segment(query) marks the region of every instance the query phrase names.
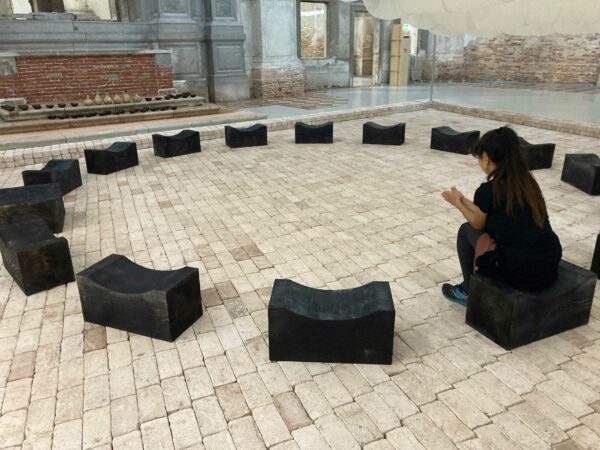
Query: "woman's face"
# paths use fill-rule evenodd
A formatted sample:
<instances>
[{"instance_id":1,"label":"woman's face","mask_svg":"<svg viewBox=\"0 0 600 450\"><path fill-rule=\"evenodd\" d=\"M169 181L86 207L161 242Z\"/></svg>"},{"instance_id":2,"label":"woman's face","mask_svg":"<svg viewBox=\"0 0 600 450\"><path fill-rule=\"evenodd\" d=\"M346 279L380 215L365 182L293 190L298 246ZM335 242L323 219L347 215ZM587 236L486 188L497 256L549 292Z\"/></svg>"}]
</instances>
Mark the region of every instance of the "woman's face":
<instances>
[{"instance_id":1,"label":"woman's face","mask_svg":"<svg viewBox=\"0 0 600 450\"><path fill-rule=\"evenodd\" d=\"M493 171L495 167L494 163L490 160L486 152L483 152L480 158L478 158L478 163L482 171L488 175Z\"/></svg>"}]
</instances>

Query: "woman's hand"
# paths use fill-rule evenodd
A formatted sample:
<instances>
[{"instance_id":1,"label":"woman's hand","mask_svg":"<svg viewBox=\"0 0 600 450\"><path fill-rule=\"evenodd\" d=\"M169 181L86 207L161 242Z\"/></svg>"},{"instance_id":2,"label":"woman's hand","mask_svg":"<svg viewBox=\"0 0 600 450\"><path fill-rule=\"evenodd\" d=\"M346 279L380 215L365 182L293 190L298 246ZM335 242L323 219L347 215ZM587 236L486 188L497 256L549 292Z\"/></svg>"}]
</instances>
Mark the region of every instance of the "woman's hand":
<instances>
[{"instance_id":1,"label":"woman's hand","mask_svg":"<svg viewBox=\"0 0 600 450\"><path fill-rule=\"evenodd\" d=\"M452 205L456 207L461 203L464 196L456 187L453 187L449 190L445 190L447 191L442 192L442 196L444 199L446 201Z\"/></svg>"}]
</instances>

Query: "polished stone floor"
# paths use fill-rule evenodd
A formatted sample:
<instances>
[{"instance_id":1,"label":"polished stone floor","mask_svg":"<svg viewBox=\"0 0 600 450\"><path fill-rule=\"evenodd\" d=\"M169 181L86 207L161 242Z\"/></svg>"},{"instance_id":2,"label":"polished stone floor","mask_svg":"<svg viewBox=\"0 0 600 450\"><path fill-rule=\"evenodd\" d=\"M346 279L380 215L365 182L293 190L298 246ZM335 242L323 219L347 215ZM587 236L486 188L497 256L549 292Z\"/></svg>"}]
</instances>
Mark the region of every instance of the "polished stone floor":
<instances>
[{"instance_id":1,"label":"polished stone floor","mask_svg":"<svg viewBox=\"0 0 600 450\"><path fill-rule=\"evenodd\" d=\"M191 265L200 269L205 314L173 344L83 322L75 283L25 298L4 268L0 268L0 448L109 449L360 449L600 449L600 285L589 324L508 353L464 324L465 310L441 298L439 284L459 277L454 240L462 217L441 199L440 191L455 184L470 196L484 177L471 157L428 150L431 127L445 124L460 129L490 129L500 123L432 110L376 118L381 123L407 122L406 144L400 147L360 145L362 120L335 123L334 145L293 145L293 130L271 132L268 147L228 149L221 140L204 141L202 153L164 160L154 157L149 149L140 152L140 166L107 176L88 175L82 159L83 186L65 197L66 221L63 235L68 239L76 272L116 251L157 270ZM390 366L269 362L267 308L273 280L286 277L316 288L349 288L374 280L390 281L396 309L394 360ZM600 198L593 198L559 181L564 155L599 147L596 139L531 128L516 127L529 142L556 142L557 148L553 169L535 172L547 201L552 224L562 240L566 260L588 267L600 224ZM21 168L1 170L0 187L21 186Z\"/></svg>"},{"instance_id":2,"label":"polished stone floor","mask_svg":"<svg viewBox=\"0 0 600 450\"><path fill-rule=\"evenodd\" d=\"M600 124L600 88L585 86L575 86L539 85L528 83L437 83L434 90L434 100L444 102L504 111L522 113L547 118ZM315 109L315 112L340 110L417 100L428 100L430 96L430 86L426 83L399 87L381 86L375 87L337 88L317 92L325 96L347 101L338 105L325 104ZM274 101L268 107L250 100L242 109L267 114L271 117L281 117L305 114L300 100L295 105L292 99L285 102ZM316 95L317 91L311 91L306 94Z\"/></svg>"}]
</instances>

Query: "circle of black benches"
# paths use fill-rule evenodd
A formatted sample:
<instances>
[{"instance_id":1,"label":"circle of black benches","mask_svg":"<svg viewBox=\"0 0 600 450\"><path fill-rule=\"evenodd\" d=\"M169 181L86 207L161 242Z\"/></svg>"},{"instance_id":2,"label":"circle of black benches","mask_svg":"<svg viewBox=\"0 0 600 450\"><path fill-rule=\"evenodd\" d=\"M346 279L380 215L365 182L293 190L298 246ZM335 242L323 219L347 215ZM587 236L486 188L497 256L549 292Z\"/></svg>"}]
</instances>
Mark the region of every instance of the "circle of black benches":
<instances>
[{"instance_id":1,"label":"circle of black benches","mask_svg":"<svg viewBox=\"0 0 600 450\"><path fill-rule=\"evenodd\" d=\"M83 185L82 184L79 161L71 159L63 160L51 160L40 170L26 170L22 172L22 176L24 185L42 184L53 183L55 182L59 184L62 195L64 195Z\"/></svg>"},{"instance_id":2,"label":"circle of black benches","mask_svg":"<svg viewBox=\"0 0 600 450\"><path fill-rule=\"evenodd\" d=\"M390 145L402 145L405 141L405 133L406 123L400 123L389 126L380 125L374 122L367 122L363 124L363 130L362 143L365 144Z\"/></svg>"},{"instance_id":3,"label":"circle of black benches","mask_svg":"<svg viewBox=\"0 0 600 450\"><path fill-rule=\"evenodd\" d=\"M237 148L267 145L267 127L262 124L255 124L246 128L238 128L227 125L224 127L225 133L225 141L227 146L231 148Z\"/></svg>"},{"instance_id":4,"label":"circle of black benches","mask_svg":"<svg viewBox=\"0 0 600 450\"><path fill-rule=\"evenodd\" d=\"M466 155L471 153L480 136L480 131L474 130L476 131L459 132L447 126L438 127L432 128L430 148L443 151Z\"/></svg>"},{"instance_id":5,"label":"circle of black benches","mask_svg":"<svg viewBox=\"0 0 600 450\"><path fill-rule=\"evenodd\" d=\"M567 154L565 157L561 179L569 184L586 193L592 195L600 195L600 157L595 154Z\"/></svg>"},{"instance_id":6,"label":"circle of black benches","mask_svg":"<svg viewBox=\"0 0 600 450\"><path fill-rule=\"evenodd\" d=\"M153 134L152 137L154 153L157 156L165 158L172 157L201 152L200 134L196 131L190 130L183 130L177 134L169 136L158 134Z\"/></svg>"},{"instance_id":7,"label":"circle of black benches","mask_svg":"<svg viewBox=\"0 0 600 450\"><path fill-rule=\"evenodd\" d=\"M111 146L104 150L98 149L85 149L84 154L88 173L105 175L109 174L132 167L137 166L139 163L136 144L133 142L114 142Z\"/></svg>"},{"instance_id":8,"label":"circle of black benches","mask_svg":"<svg viewBox=\"0 0 600 450\"><path fill-rule=\"evenodd\" d=\"M295 122L295 143L300 144L321 143L326 144L333 143L333 122L328 122L324 124L316 125L311 125L301 122Z\"/></svg>"},{"instance_id":9,"label":"circle of black benches","mask_svg":"<svg viewBox=\"0 0 600 450\"><path fill-rule=\"evenodd\" d=\"M29 295L75 281L71 257L67 240L63 237L55 237L43 219L33 216L24 218L20 221L0 226L0 250L5 267L25 294Z\"/></svg>"},{"instance_id":10,"label":"circle of black benches","mask_svg":"<svg viewBox=\"0 0 600 450\"><path fill-rule=\"evenodd\" d=\"M22 216L32 215L42 218L46 223L52 232L59 233L63 230L65 215L65 209L61 191L58 183L51 183L49 184L35 184L26 186L0 189L0 223L15 222Z\"/></svg>"},{"instance_id":11,"label":"circle of black benches","mask_svg":"<svg viewBox=\"0 0 600 450\"><path fill-rule=\"evenodd\" d=\"M270 359L274 361L291 361L378 364L391 364L392 356L395 313L389 283L385 282L372 282L358 288L333 291L320 290L303 286L290 280L277 279L274 283L271 298L268 306L269 346Z\"/></svg>"},{"instance_id":12,"label":"circle of black benches","mask_svg":"<svg viewBox=\"0 0 600 450\"><path fill-rule=\"evenodd\" d=\"M115 328L138 334L172 342L202 315L202 307L200 290L199 273L198 268L186 267L171 271L162 271L145 268L131 261L125 256L113 254L80 272L76 275L83 315L85 321Z\"/></svg>"}]
</instances>

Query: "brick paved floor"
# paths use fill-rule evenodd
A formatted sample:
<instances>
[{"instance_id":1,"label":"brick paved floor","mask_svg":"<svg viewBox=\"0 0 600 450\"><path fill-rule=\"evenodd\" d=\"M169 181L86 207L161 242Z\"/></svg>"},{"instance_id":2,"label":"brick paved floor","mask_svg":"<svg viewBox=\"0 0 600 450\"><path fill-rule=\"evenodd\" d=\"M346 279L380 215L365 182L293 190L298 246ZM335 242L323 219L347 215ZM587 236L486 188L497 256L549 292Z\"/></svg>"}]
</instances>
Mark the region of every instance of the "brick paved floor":
<instances>
[{"instance_id":1,"label":"brick paved floor","mask_svg":"<svg viewBox=\"0 0 600 450\"><path fill-rule=\"evenodd\" d=\"M441 299L438 284L460 275L453 245L460 215L441 200L440 191L454 184L470 195L483 178L473 158L428 150L430 127L446 124L462 129L489 129L499 123L430 110L380 118L382 124L407 121L407 142L403 147L360 146L361 120L335 124L335 144L294 146L292 130L271 133L268 147L230 150L220 141L204 141L202 153L164 160L142 150L138 167L104 177L84 174L84 186L65 197L66 212L65 237L69 240L76 272L115 251L156 269L176 268L186 264L200 268L206 313L173 344L83 323L75 283L25 298L2 266L0 273L0 448L205 449L342 449L549 448L600 448L600 309L595 305L589 325L508 353L464 325L464 309ZM390 280L397 313L393 365L389 366L275 363L268 361L267 303L274 278L287 277L317 288L352 287L373 280ZM562 241L566 259L588 267L600 221L600 201L559 181L564 153L598 151L598 140L521 127L526 140L557 142L554 169L536 172L549 206L552 222ZM19 168L2 170L2 187L21 185Z\"/></svg>"}]
</instances>

